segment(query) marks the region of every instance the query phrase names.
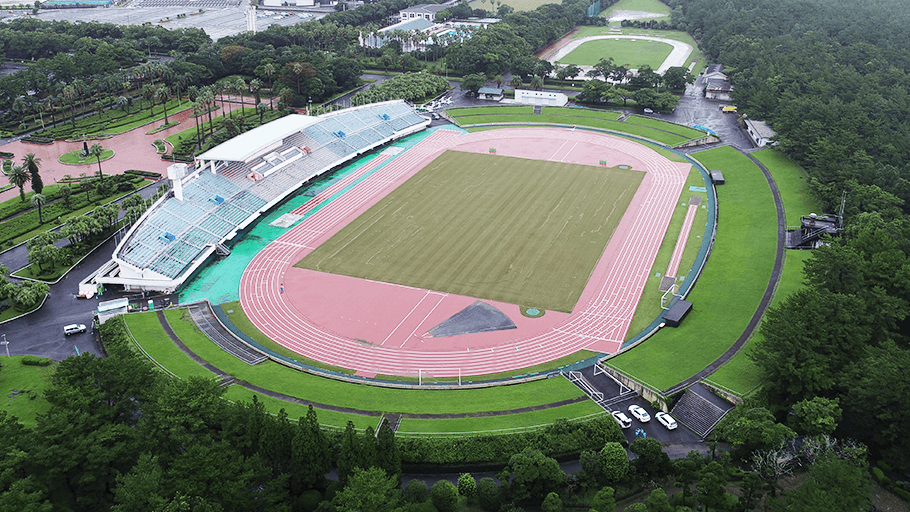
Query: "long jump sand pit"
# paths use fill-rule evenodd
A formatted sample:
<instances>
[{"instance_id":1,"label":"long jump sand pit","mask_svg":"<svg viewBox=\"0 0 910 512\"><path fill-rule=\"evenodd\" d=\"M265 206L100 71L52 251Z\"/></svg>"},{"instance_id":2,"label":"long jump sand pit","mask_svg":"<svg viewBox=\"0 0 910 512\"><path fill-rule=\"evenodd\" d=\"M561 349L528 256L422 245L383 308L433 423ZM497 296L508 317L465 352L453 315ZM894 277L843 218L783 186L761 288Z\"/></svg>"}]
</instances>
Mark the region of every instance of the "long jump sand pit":
<instances>
[{"instance_id":1,"label":"long jump sand pit","mask_svg":"<svg viewBox=\"0 0 910 512\"><path fill-rule=\"evenodd\" d=\"M566 129L523 128L495 130L466 134L440 128L413 148L391 159L377 171L259 252L243 274L240 292L242 304L253 323L271 339L311 359L356 370L361 375L431 375L440 377L489 374L541 364L585 349L613 353L620 348L690 167L668 160L646 147L622 138ZM625 166L644 175L571 312L548 311L537 319L522 315L522 308L538 306L483 299L483 303L500 311L515 325L511 329L436 337L429 331L477 302L479 297L322 272L293 266L438 157L446 150L488 154L495 148L495 155L599 167Z\"/></svg>"}]
</instances>

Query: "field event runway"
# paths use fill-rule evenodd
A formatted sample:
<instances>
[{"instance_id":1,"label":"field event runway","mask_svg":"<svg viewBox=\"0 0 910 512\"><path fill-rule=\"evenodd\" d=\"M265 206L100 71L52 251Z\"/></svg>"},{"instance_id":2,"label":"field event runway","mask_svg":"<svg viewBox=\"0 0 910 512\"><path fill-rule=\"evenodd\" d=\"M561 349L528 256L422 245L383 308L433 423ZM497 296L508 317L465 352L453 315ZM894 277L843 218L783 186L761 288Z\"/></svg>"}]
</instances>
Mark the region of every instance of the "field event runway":
<instances>
[{"instance_id":1,"label":"field event runway","mask_svg":"<svg viewBox=\"0 0 910 512\"><path fill-rule=\"evenodd\" d=\"M261 331L278 343L309 358L358 371L358 375L431 375L437 377L486 374L523 368L557 359L583 349L611 353L620 349L691 165L670 161L645 146L617 137L567 129L520 128L485 131L467 134L441 128L409 150L391 159L366 179L267 246L251 262L241 278L240 295L244 311ZM598 166L602 160L609 167L624 165L647 173L597 265L572 313L547 312L541 318L522 317L517 305L486 301L507 315L516 324L516 329L434 338L427 331L475 302L476 298L294 268L295 263L448 149L486 154L494 146L498 155Z\"/></svg>"}]
</instances>

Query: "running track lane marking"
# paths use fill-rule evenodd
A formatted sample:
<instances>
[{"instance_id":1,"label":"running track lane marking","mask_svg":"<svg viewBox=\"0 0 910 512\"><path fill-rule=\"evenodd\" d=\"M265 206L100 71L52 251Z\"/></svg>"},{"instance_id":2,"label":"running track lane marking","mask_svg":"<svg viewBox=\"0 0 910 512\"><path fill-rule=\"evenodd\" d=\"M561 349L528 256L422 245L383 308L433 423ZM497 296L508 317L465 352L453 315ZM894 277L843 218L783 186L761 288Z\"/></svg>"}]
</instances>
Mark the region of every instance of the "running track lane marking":
<instances>
[{"instance_id":1,"label":"running track lane marking","mask_svg":"<svg viewBox=\"0 0 910 512\"><path fill-rule=\"evenodd\" d=\"M676 245L672 254L666 274L667 277L677 277L678 270L686 244L694 222L694 218L698 209L698 205L689 205L686 214Z\"/></svg>"}]
</instances>

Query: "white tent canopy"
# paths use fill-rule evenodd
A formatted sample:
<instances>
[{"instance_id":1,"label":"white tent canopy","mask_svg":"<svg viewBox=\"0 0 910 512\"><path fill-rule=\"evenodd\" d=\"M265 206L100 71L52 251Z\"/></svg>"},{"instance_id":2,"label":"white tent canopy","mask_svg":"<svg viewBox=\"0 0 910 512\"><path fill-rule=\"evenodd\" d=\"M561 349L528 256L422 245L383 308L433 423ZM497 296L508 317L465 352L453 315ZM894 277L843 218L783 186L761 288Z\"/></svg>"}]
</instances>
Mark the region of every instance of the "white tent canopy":
<instances>
[{"instance_id":1,"label":"white tent canopy","mask_svg":"<svg viewBox=\"0 0 910 512\"><path fill-rule=\"evenodd\" d=\"M276 142L286 137L320 121L319 117L293 114L295 115L288 115L239 135L226 142L221 144L198 156L200 161L213 161L242 162L261 153Z\"/></svg>"}]
</instances>

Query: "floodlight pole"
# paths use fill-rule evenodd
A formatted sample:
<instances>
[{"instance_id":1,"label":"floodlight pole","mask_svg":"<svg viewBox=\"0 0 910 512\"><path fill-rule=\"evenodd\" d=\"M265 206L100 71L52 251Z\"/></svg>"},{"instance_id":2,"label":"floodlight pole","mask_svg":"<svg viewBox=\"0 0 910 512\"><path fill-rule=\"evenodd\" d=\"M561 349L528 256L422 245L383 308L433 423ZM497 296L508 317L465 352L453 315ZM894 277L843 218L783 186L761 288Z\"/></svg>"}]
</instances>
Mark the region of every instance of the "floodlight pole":
<instances>
[{"instance_id":1,"label":"floodlight pole","mask_svg":"<svg viewBox=\"0 0 910 512\"><path fill-rule=\"evenodd\" d=\"M6 339L6 333L2 334L2 342L0 342L0 344L4 345L6 349L6 351L8 358L12 358L11 357L8 346L9 346L9 342Z\"/></svg>"}]
</instances>

